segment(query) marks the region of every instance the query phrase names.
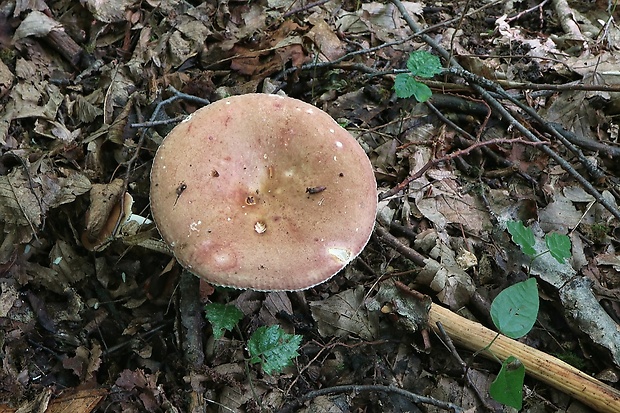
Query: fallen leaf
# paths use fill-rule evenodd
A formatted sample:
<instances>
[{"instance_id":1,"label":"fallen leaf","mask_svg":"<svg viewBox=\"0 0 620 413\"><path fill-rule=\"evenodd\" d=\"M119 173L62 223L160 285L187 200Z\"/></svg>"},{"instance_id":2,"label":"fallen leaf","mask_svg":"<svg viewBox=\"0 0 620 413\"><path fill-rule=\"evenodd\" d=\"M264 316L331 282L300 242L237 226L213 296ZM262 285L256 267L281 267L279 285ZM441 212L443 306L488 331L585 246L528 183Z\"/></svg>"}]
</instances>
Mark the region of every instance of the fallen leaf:
<instances>
[{"instance_id":1,"label":"fallen leaf","mask_svg":"<svg viewBox=\"0 0 620 413\"><path fill-rule=\"evenodd\" d=\"M360 286L354 289L350 289L321 301L314 301L309 303L313 317L317 323L320 334L324 337L328 336L347 337L352 334L356 335L365 340L372 340L377 337L378 325L377 312L371 312L367 310L364 302L365 292L364 287Z\"/></svg>"}]
</instances>

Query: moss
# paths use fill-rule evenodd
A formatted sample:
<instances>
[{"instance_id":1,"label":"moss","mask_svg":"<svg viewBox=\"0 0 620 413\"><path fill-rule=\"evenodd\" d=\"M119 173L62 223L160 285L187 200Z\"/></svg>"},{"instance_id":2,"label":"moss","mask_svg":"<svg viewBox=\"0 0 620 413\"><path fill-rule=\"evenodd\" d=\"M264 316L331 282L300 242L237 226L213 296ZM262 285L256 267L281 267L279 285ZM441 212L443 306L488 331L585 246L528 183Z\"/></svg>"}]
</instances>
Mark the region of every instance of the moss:
<instances>
[{"instance_id":1,"label":"moss","mask_svg":"<svg viewBox=\"0 0 620 413\"><path fill-rule=\"evenodd\" d=\"M586 366L586 362L580 357L576 354L572 352L568 351L564 351L554 354L558 358L563 361L580 370L584 370Z\"/></svg>"}]
</instances>

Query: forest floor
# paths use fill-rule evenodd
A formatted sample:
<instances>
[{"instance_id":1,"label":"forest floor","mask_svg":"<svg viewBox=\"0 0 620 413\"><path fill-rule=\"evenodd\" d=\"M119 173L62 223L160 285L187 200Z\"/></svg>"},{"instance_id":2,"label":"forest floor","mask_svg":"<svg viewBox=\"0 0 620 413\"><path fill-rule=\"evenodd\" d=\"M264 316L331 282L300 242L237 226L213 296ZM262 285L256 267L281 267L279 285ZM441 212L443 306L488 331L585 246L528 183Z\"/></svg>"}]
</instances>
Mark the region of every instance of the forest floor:
<instances>
[{"instance_id":1,"label":"forest floor","mask_svg":"<svg viewBox=\"0 0 620 413\"><path fill-rule=\"evenodd\" d=\"M508 354L521 359L503 366L508 370L526 369L525 382L505 384L505 395L516 389L524 412L620 411L620 256L615 251L620 244L620 126L619 28L615 1L364 1L336 0L182 1L174 0L46 1L0 0L0 412L279 412L360 412L517 411L491 398L489 390ZM358 140L371 160L380 196L375 231L363 252L341 272L323 284L298 292L262 292L214 287L191 276L162 247L149 210L150 170L155 151L173 126L200 107L228 96L259 92L286 94L326 111ZM535 304L514 301L514 314L532 310L536 321L528 333L514 341L502 337L485 353L497 330L490 303L505 289L528 279L536 280ZM421 49L440 58L441 72L416 78L433 92L423 104L394 90L395 79L407 71L410 54ZM259 327L278 325L285 333L276 344L294 336L300 347L270 349L289 353L275 372L250 357L247 344ZM224 331L205 319L205 304L235 305L242 313L239 322ZM558 234L571 241L567 254L555 255L547 234ZM523 222L521 237L508 233L507 224ZM291 277L304 270L290 257Z\"/></svg>"}]
</instances>

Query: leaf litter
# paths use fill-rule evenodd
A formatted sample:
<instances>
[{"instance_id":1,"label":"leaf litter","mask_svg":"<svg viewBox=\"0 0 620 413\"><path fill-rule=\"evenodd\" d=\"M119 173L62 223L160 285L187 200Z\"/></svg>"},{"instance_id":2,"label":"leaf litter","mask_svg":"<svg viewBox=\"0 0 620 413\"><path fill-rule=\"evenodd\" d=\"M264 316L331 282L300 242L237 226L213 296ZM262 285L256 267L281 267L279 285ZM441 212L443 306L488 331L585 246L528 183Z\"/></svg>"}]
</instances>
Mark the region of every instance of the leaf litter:
<instances>
[{"instance_id":1,"label":"leaf litter","mask_svg":"<svg viewBox=\"0 0 620 413\"><path fill-rule=\"evenodd\" d=\"M52 412L73 391L86 401L74 411L238 410L281 409L291 400L319 388L365 384L395 386L478 411L484 406L500 407L484 395L500 366L462 351L472 373L467 386L458 361L436 340L425 336L428 299L489 325L489 302L508 286L527 278L529 262L510 241L504 222L516 219L536 228L534 249L544 250L543 233L569 234L573 254L562 265L547 254L534 262L528 272L540 281L541 314L526 342L551 354L564 354L590 375L619 369L617 217L537 148L522 142L484 146L462 156L431 164L424 173L381 202L380 222L394 237L375 237L357 262L329 283L295 294L226 291L204 286L197 289L200 303L235 303L244 314L239 324L215 341L209 326L193 334L205 338L204 365L191 367L184 358L182 342L187 334L178 322L180 269L160 245L148 211L148 162L173 120L198 108L195 102L179 99L151 118L157 104L170 96L169 85L186 94L210 100L269 87L323 107L356 136L371 158L382 194L434 161L484 139L523 139L460 81L438 75L429 82L433 107L462 129L459 133L427 106L393 96L394 69L404 69L410 52L428 46L413 33L394 2L319 2L305 6L295 1L226 2L193 4L174 1L54 3L8 1L0 12L0 226L0 312L3 364L0 410L37 405ZM419 23L434 27L445 48L456 50L463 67L515 91L530 90L522 97L578 149L559 150L566 160L588 174L609 205L617 205L615 188L618 96L615 12L598 5L583 11L562 2L553 5L525 2L507 10L501 4L486 6L475 12L452 5L430 8L424 2L403 2L405 11ZM246 340L256 329L277 324L302 338L299 356L276 378L255 367L246 367ZM308 400L301 410L411 411L418 407L393 393L353 392ZM550 403L559 411L574 411L577 402L557 391L526 378L524 409L535 411ZM402 296L386 278L395 278L428 295L421 303ZM148 121L163 121L141 132L130 125ZM187 392L204 400L186 401ZM607 384L617 386L611 374Z\"/></svg>"}]
</instances>

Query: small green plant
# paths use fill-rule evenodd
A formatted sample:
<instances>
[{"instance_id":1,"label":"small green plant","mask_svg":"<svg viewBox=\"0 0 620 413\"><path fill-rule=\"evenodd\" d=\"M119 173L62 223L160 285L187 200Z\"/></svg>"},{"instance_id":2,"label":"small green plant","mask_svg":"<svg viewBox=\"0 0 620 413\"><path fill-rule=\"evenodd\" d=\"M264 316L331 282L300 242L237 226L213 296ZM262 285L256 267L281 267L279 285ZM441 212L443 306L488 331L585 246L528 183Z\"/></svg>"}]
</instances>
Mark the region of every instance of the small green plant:
<instances>
[{"instance_id":1,"label":"small green plant","mask_svg":"<svg viewBox=\"0 0 620 413\"><path fill-rule=\"evenodd\" d=\"M520 338L530 331L536 320L539 307L539 300L536 279L531 278L525 281L512 285L501 292L493 301L491 307L491 317L497 329L503 334L514 339ZM525 368L516 357L510 356L502 364L500 371L490 387L489 392L492 398L499 402L518 409L522 408L522 391L525 373Z\"/></svg>"},{"instance_id":2,"label":"small green plant","mask_svg":"<svg viewBox=\"0 0 620 413\"><path fill-rule=\"evenodd\" d=\"M522 390L524 382L525 368L518 358L510 355L504 362L496 378L491 384L489 390L490 395L498 402L515 408L519 410L522 408Z\"/></svg>"},{"instance_id":3,"label":"small green plant","mask_svg":"<svg viewBox=\"0 0 620 413\"><path fill-rule=\"evenodd\" d=\"M531 330L537 318L539 307L539 300L536 280L531 278L525 281L512 285L501 292L494 300L491 306L491 317L498 331L507 336L514 339L522 337ZM512 239L520 248L523 252L531 258L530 267L534 260L544 254L549 253L560 263L564 263L571 255L571 242L568 236L555 233L545 234L545 241L547 250L537 254L535 247L536 240L533 232L530 227L525 227L521 221L508 221L507 227ZM500 371L490 387L489 392L492 398L499 402L517 409L522 409L522 391L525 373L525 368L516 357L510 356L502 364Z\"/></svg>"},{"instance_id":4,"label":"small green plant","mask_svg":"<svg viewBox=\"0 0 620 413\"><path fill-rule=\"evenodd\" d=\"M523 252L531 258L530 266L535 259L544 254L549 253L560 263L564 263L566 259L571 256L571 245L570 238L566 235L551 233L545 235L545 243L548 249L538 254L536 252L534 248L535 242L534 232L529 227L525 227L521 221L509 221L506 223L508 231L511 235L513 242L519 246Z\"/></svg>"},{"instance_id":5,"label":"small green plant","mask_svg":"<svg viewBox=\"0 0 620 413\"><path fill-rule=\"evenodd\" d=\"M300 345L303 336L290 334L283 331L281 327L277 325L269 326L259 327L251 336L247 343L251 363L259 363L266 374L270 375L279 373L292 362L290 361L299 355L297 351ZM225 331L231 331L243 317L243 313L234 305L227 305L215 303L210 303L205 306L206 317L212 326L214 338L219 339L223 336Z\"/></svg>"},{"instance_id":6,"label":"small green plant","mask_svg":"<svg viewBox=\"0 0 620 413\"><path fill-rule=\"evenodd\" d=\"M243 317L243 313L236 306L217 303L210 303L205 306L205 312L207 320L211 323L213 331L213 335L216 340L222 338L225 331L231 331Z\"/></svg>"},{"instance_id":7,"label":"small green plant","mask_svg":"<svg viewBox=\"0 0 620 413\"><path fill-rule=\"evenodd\" d=\"M416 79L416 77L421 78L430 78L442 72L443 68L438 57L426 51L416 51L411 53L407 62L407 68L410 73L401 73L396 76L394 87L397 97L402 98L409 98L412 96L419 102L426 102L432 95L432 91L428 86Z\"/></svg>"},{"instance_id":8,"label":"small green plant","mask_svg":"<svg viewBox=\"0 0 620 413\"><path fill-rule=\"evenodd\" d=\"M491 317L494 324L502 334L514 339L518 339L526 334L532 329L537 317L539 307L539 303L536 279L532 278L525 281L517 283L503 290L493 301L491 307Z\"/></svg>"},{"instance_id":9,"label":"small green plant","mask_svg":"<svg viewBox=\"0 0 620 413\"><path fill-rule=\"evenodd\" d=\"M247 344L251 363L260 363L263 369L266 374L279 373L290 364L291 360L299 355L297 351L300 346L302 336L298 335L289 334L283 331L279 325L259 327L252 335Z\"/></svg>"},{"instance_id":10,"label":"small green plant","mask_svg":"<svg viewBox=\"0 0 620 413\"><path fill-rule=\"evenodd\" d=\"M602 243L607 235L610 229L607 225L600 223L595 223L590 226L584 225L585 230L586 228L586 233L590 232L589 233L593 240L598 243Z\"/></svg>"}]
</instances>

